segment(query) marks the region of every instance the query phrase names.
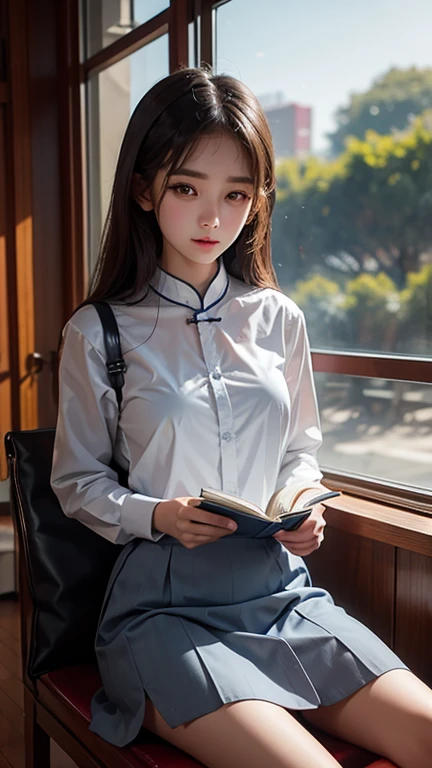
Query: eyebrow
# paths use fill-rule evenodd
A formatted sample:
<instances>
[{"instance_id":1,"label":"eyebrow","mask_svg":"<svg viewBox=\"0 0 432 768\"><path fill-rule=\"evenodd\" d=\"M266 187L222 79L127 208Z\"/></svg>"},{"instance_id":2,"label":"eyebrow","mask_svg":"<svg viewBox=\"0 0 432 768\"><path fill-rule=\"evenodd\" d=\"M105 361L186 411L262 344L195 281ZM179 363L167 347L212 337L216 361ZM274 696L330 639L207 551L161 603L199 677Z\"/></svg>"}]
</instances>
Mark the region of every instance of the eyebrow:
<instances>
[{"instance_id":1,"label":"eyebrow","mask_svg":"<svg viewBox=\"0 0 432 768\"><path fill-rule=\"evenodd\" d=\"M171 176L187 176L200 179L206 180L210 177L208 175L191 169L183 168L179 168L172 172ZM229 183L244 183L248 184L253 185L253 179L248 176L230 176L225 180Z\"/></svg>"}]
</instances>

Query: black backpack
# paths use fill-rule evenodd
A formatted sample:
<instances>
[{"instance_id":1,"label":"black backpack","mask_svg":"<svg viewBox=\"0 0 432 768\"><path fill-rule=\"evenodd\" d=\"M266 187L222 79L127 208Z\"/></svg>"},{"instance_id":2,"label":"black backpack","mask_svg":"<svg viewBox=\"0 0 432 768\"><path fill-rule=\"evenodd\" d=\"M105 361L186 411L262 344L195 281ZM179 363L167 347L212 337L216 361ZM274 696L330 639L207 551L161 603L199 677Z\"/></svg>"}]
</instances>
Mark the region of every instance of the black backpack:
<instances>
[{"instance_id":1,"label":"black backpack","mask_svg":"<svg viewBox=\"0 0 432 768\"><path fill-rule=\"evenodd\" d=\"M122 547L109 542L77 521L66 517L50 485L55 429L38 429L7 432L5 439L11 485L11 505L15 528L18 534L20 558L24 558L28 583L19 585L21 593L29 593L32 613L31 635L27 640L27 674L32 680L49 671L72 665L94 661L94 640L101 606L109 576ZM105 302L94 302L104 330L107 371L120 408L126 368L122 355L118 326L110 305ZM120 484L127 486L126 474L112 462L111 466L117 471Z\"/></svg>"}]
</instances>

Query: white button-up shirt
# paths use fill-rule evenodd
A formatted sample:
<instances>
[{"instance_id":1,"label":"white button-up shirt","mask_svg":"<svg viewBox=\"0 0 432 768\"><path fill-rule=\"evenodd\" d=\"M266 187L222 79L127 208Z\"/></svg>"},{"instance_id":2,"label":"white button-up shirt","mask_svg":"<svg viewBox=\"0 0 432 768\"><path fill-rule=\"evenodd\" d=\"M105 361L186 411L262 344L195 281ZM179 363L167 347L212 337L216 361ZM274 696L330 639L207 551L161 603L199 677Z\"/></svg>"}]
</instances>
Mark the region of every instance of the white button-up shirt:
<instances>
[{"instance_id":1,"label":"white button-up shirt","mask_svg":"<svg viewBox=\"0 0 432 768\"><path fill-rule=\"evenodd\" d=\"M239 495L264 509L273 492L287 485L313 487L322 477L315 458L321 439L308 342L302 312L288 297L274 289L252 287L228 275L220 258L217 272L203 299L193 286L158 268L146 297L136 305L113 304L119 328L124 359L127 367L120 415L106 370L103 332L96 310L90 305L79 310L66 325L60 371L60 400L51 483L64 511L108 539L123 544L135 537L157 540L163 535L152 529L152 512L158 501L185 496L199 496L201 488L208 487ZM129 490L119 485L109 463L113 455L121 466L129 469Z\"/></svg>"}]
</instances>

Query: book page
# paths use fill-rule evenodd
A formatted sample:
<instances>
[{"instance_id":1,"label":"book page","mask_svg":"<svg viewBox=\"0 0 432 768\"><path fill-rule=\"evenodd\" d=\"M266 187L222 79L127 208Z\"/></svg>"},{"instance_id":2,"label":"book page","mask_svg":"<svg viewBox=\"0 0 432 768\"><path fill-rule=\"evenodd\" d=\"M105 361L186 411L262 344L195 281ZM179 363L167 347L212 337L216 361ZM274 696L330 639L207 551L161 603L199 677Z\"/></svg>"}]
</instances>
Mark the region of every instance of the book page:
<instances>
[{"instance_id":1,"label":"book page","mask_svg":"<svg viewBox=\"0 0 432 768\"><path fill-rule=\"evenodd\" d=\"M328 499L339 496L341 492L325 489L321 486L315 495L306 501L296 500L298 493L298 488L294 497L292 488L283 488L274 494L269 501L266 512L268 517L275 521L279 521L293 514L303 511L323 502ZM313 490L313 488L308 488L304 490Z\"/></svg>"},{"instance_id":2,"label":"book page","mask_svg":"<svg viewBox=\"0 0 432 768\"><path fill-rule=\"evenodd\" d=\"M262 518L262 517L266 518L267 516L258 506L236 496L212 489L201 489L201 496L208 501L214 502L241 512Z\"/></svg>"},{"instance_id":3,"label":"book page","mask_svg":"<svg viewBox=\"0 0 432 768\"><path fill-rule=\"evenodd\" d=\"M295 487L284 487L273 494L268 503L266 513L269 518L276 521L290 515L303 510L309 507L309 503L300 502L295 504L295 500L301 491L302 489L298 485ZM318 495L321 489L317 488L317 493Z\"/></svg>"},{"instance_id":4,"label":"book page","mask_svg":"<svg viewBox=\"0 0 432 768\"><path fill-rule=\"evenodd\" d=\"M281 515L291 512L291 507L293 496L292 491L288 488L283 488L274 493L267 504L266 514L270 519L275 520Z\"/></svg>"}]
</instances>

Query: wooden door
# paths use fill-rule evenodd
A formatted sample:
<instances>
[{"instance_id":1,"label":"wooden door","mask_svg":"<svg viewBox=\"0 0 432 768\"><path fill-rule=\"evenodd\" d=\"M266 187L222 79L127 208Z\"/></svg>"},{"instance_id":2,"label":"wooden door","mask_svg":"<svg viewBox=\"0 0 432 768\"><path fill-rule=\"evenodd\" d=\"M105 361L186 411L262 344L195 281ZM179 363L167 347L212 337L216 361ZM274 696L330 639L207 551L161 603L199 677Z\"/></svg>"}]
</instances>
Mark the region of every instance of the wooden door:
<instances>
[{"instance_id":1,"label":"wooden door","mask_svg":"<svg viewBox=\"0 0 432 768\"><path fill-rule=\"evenodd\" d=\"M0 74L0 420L1 441L8 428L29 429L55 425L56 411L54 380L56 369L56 351L61 329L74 306L82 299L83 283L80 173L79 108L78 0L37 0L0 0L1 23L0 34L3 40L4 66ZM5 457L0 448L2 479L5 475Z\"/></svg>"},{"instance_id":2,"label":"wooden door","mask_svg":"<svg viewBox=\"0 0 432 768\"><path fill-rule=\"evenodd\" d=\"M10 152L10 85L8 77L7 55L8 33L8 18L6 0L0 0L0 437L18 421L18 409L14 385L18 380L16 341L13 337L13 329L16 325L13 317L15 286L12 261L10 255L13 248L14 230L12 223L13 207L11 203L11 182L13 173ZM6 477L6 465L4 453L0 447L0 481ZM7 496L3 486L0 490L0 511L2 511Z\"/></svg>"}]
</instances>

